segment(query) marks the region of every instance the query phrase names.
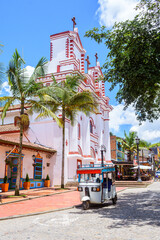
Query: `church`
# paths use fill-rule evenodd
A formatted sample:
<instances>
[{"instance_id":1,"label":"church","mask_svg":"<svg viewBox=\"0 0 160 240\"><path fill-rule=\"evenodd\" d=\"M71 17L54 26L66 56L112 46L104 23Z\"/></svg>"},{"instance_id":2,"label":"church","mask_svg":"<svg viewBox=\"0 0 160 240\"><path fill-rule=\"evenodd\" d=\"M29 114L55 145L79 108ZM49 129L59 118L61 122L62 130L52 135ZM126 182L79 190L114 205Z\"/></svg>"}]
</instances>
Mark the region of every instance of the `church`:
<instances>
[{"instance_id":1,"label":"church","mask_svg":"<svg viewBox=\"0 0 160 240\"><path fill-rule=\"evenodd\" d=\"M43 82L43 86L49 86L52 82L52 74L57 81L63 81L67 75L77 72L81 73L84 77L78 90L79 91L86 89L93 92L98 102L98 112L87 117L84 113L79 112L74 126L70 125L70 120L66 118L65 123L66 127L65 132L65 149L64 178L65 184L75 182L77 177L76 172L77 166L84 164L92 164L101 163L101 147L104 146L107 152L103 152L104 163L111 163L109 125L109 114L112 108L109 104L109 98L105 94L105 87L103 81L95 81L100 78L103 79L103 75L98 60L97 54L93 53L96 59L96 66L90 67L89 56L86 55L86 51L83 47L77 28L75 26L75 21L73 21L73 31L67 31L54 34L50 36L50 60L47 64L47 68L45 77L36 80ZM36 120L36 113L30 117L30 125L27 131L24 132L21 168L21 189L23 185L27 173L29 176L32 188L44 187L44 180L48 174L51 181L51 186L61 185L62 148L62 129L58 127L57 123L50 118ZM17 161L19 149L19 128L15 125L14 120L20 113L20 104L10 107L4 120L4 125L0 124L0 183L2 183L5 174L8 178L10 190L15 187L17 167ZM85 62L87 65L87 70L85 73ZM28 107L26 105L26 113Z\"/></svg>"}]
</instances>

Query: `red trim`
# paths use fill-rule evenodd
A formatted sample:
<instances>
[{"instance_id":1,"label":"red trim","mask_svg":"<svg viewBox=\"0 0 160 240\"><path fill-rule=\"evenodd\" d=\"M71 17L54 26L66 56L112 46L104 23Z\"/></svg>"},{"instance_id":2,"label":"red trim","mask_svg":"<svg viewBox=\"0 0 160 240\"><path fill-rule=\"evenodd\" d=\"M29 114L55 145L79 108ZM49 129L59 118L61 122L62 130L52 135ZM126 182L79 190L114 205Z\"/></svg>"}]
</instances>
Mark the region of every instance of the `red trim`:
<instances>
[{"instance_id":1,"label":"red trim","mask_svg":"<svg viewBox=\"0 0 160 240\"><path fill-rule=\"evenodd\" d=\"M80 154L77 152L69 152L70 155L75 154Z\"/></svg>"},{"instance_id":2,"label":"red trim","mask_svg":"<svg viewBox=\"0 0 160 240\"><path fill-rule=\"evenodd\" d=\"M60 65L57 65L57 73L61 72L60 71Z\"/></svg>"},{"instance_id":3,"label":"red trim","mask_svg":"<svg viewBox=\"0 0 160 240\"><path fill-rule=\"evenodd\" d=\"M54 36L63 35L61 34L72 33L70 31L67 31L59 33L51 35L50 34L50 38Z\"/></svg>"},{"instance_id":4,"label":"red trim","mask_svg":"<svg viewBox=\"0 0 160 240\"><path fill-rule=\"evenodd\" d=\"M15 130L13 131L6 131L0 132L0 134L4 134L13 133L19 133L21 131L19 130Z\"/></svg>"},{"instance_id":5,"label":"red trim","mask_svg":"<svg viewBox=\"0 0 160 240\"><path fill-rule=\"evenodd\" d=\"M88 174L101 173L101 170L96 169L90 170L91 169L87 170L88 169L84 170L77 170L77 174Z\"/></svg>"}]
</instances>

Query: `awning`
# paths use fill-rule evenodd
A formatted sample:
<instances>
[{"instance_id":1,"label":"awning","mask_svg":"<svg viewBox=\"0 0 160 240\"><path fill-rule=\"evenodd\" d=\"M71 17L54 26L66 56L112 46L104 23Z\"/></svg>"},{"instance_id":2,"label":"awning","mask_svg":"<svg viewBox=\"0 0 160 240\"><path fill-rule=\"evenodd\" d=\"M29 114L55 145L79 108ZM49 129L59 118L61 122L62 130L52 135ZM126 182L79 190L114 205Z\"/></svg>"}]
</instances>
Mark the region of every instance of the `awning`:
<instances>
[{"instance_id":1,"label":"awning","mask_svg":"<svg viewBox=\"0 0 160 240\"><path fill-rule=\"evenodd\" d=\"M148 170L153 168L149 166L140 165L140 167L139 165L140 169L144 170ZM138 169L138 166L134 166L136 167L132 167L131 169Z\"/></svg>"},{"instance_id":2,"label":"awning","mask_svg":"<svg viewBox=\"0 0 160 240\"><path fill-rule=\"evenodd\" d=\"M126 165L130 166L128 165L133 166L134 165L132 160L131 162L128 161L118 161L113 159L111 160L114 165Z\"/></svg>"}]
</instances>

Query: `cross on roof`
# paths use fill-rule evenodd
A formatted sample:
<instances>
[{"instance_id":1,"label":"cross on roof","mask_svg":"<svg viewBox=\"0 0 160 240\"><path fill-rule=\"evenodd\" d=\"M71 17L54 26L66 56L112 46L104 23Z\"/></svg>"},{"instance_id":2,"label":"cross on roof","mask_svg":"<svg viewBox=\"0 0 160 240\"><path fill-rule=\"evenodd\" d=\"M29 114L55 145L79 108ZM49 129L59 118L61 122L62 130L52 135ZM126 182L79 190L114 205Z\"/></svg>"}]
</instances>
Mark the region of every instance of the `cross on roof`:
<instances>
[{"instance_id":1,"label":"cross on roof","mask_svg":"<svg viewBox=\"0 0 160 240\"><path fill-rule=\"evenodd\" d=\"M75 18L74 16L71 20L72 20L73 24L73 32L76 24L75 19Z\"/></svg>"},{"instance_id":2,"label":"cross on roof","mask_svg":"<svg viewBox=\"0 0 160 240\"><path fill-rule=\"evenodd\" d=\"M98 57L97 52L95 55L96 59L96 63L97 63Z\"/></svg>"},{"instance_id":3,"label":"cross on roof","mask_svg":"<svg viewBox=\"0 0 160 240\"><path fill-rule=\"evenodd\" d=\"M85 60L87 63L87 69L88 69L90 64L89 57L87 54L87 58Z\"/></svg>"}]
</instances>

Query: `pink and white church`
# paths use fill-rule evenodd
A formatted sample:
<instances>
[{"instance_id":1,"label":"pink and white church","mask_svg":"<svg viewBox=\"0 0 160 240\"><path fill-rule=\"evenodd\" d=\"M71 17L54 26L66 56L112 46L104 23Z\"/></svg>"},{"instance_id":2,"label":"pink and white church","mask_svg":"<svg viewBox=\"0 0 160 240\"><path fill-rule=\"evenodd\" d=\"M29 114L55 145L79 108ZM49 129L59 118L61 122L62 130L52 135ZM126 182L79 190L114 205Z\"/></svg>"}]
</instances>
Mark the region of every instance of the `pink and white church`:
<instances>
[{"instance_id":1,"label":"pink and white church","mask_svg":"<svg viewBox=\"0 0 160 240\"><path fill-rule=\"evenodd\" d=\"M74 31L67 31L56 34L50 35L50 60L47 65L47 71L45 77L39 79L36 81L42 81L44 86L49 85L52 81L52 73L55 77L56 81L61 81L65 79L67 75L78 71L84 75L84 80L82 81L78 91L82 91L86 89L93 92L99 104L98 109L98 113L92 114L88 117L83 113L79 112L74 126L71 127L70 120L66 118L65 147L65 169L64 176L65 184L76 181L76 170L78 165L91 163L92 164L100 163L101 159L101 153L100 149L103 144L106 148L106 152L104 152L104 162L111 162L109 126L109 114L112 108L109 104L109 98L105 96L105 89L103 81L95 81L103 76L96 54L96 66L89 67L89 57L87 56L78 33L78 29L74 27ZM31 188L43 187L46 176L48 173L51 180L51 186L60 185L61 177L62 153L62 129L58 127L55 121L50 118L41 120L36 120L36 114L33 114L30 118L30 128L24 133L23 146L23 155L21 163L21 186L23 189L23 184L26 174L28 173L31 183ZM10 188L14 188L15 184L17 166L19 135L19 128L14 125L14 118L20 114L20 105L15 105L8 110L6 117L4 121L4 125L0 125L0 184L4 176L7 175L10 183ZM12 163L12 167L6 163L5 158ZM87 61L87 73L85 73L85 64ZM26 112L28 107L26 105Z\"/></svg>"}]
</instances>

